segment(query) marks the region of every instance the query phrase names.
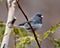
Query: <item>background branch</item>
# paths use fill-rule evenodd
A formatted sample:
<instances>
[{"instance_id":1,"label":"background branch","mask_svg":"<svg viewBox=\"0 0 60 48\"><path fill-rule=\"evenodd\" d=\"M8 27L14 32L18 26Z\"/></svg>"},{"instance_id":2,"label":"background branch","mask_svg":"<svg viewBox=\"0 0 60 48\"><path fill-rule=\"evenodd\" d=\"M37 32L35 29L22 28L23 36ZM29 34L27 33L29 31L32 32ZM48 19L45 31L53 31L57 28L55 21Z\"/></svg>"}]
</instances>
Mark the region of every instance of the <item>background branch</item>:
<instances>
[{"instance_id":1,"label":"background branch","mask_svg":"<svg viewBox=\"0 0 60 48\"><path fill-rule=\"evenodd\" d=\"M8 13L8 17L6 25L6 30L5 28L4 36L2 41L1 48L10 48L8 47L10 35L12 28L10 28L14 23L12 25L12 22L14 18L15 6L16 6L15 2L16 4L16 0L11 1L13 0L7 0L8 5L9 9ZM11 2L11 3L10 4L10 2Z\"/></svg>"}]
</instances>

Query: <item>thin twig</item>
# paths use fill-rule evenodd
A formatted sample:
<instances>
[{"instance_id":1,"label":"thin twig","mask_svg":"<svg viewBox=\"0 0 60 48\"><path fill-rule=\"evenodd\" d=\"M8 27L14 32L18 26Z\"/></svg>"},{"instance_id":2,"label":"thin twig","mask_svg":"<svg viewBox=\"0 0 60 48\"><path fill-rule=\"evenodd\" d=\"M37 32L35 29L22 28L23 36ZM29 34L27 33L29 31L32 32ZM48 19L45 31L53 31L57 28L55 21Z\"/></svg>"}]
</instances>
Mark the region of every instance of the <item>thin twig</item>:
<instances>
[{"instance_id":1,"label":"thin twig","mask_svg":"<svg viewBox=\"0 0 60 48\"><path fill-rule=\"evenodd\" d=\"M27 16L22 9L17 0L16 0L18 5L19 10L20 9L27 21L31 29L33 34L34 34L35 39L39 47L40 48L41 48L41 47L38 40L34 30L31 25L30 22L28 22L29 21Z\"/></svg>"}]
</instances>

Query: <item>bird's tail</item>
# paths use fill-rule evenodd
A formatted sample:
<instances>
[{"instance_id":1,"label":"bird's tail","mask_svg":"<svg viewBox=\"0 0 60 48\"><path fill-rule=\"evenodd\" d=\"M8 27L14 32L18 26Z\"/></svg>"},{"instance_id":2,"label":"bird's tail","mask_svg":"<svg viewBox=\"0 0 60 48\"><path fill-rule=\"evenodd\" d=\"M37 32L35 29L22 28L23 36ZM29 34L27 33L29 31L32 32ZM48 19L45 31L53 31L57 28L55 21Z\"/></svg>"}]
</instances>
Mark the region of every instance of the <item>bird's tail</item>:
<instances>
[{"instance_id":1,"label":"bird's tail","mask_svg":"<svg viewBox=\"0 0 60 48\"><path fill-rule=\"evenodd\" d=\"M27 22L25 22L18 25L19 26L25 26L23 25Z\"/></svg>"},{"instance_id":2,"label":"bird's tail","mask_svg":"<svg viewBox=\"0 0 60 48\"><path fill-rule=\"evenodd\" d=\"M25 29L25 27L23 26L18 25L14 25L14 28L21 28Z\"/></svg>"},{"instance_id":3,"label":"bird's tail","mask_svg":"<svg viewBox=\"0 0 60 48\"><path fill-rule=\"evenodd\" d=\"M24 26L26 23L31 22L33 21L27 21L18 25L19 26Z\"/></svg>"}]
</instances>

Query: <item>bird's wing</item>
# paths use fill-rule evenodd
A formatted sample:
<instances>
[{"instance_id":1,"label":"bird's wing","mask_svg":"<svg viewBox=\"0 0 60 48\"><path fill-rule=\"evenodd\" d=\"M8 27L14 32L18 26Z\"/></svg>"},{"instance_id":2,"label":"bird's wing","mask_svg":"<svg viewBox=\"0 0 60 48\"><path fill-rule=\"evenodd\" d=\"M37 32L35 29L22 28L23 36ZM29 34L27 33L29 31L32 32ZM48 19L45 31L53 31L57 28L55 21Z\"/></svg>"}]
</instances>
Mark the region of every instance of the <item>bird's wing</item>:
<instances>
[{"instance_id":1,"label":"bird's wing","mask_svg":"<svg viewBox=\"0 0 60 48\"><path fill-rule=\"evenodd\" d=\"M32 21L37 17L34 15L28 20Z\"/></svg>"}]
</instances>

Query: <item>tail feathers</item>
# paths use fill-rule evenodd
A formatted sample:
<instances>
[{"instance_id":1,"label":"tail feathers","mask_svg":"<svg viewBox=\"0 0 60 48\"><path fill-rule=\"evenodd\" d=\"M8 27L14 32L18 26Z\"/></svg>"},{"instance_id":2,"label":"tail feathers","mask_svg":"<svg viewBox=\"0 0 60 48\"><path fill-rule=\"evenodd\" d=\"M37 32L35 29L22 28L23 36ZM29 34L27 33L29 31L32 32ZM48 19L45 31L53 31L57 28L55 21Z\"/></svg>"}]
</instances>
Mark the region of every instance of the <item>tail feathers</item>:
<instances>
[{"instance_id":1,"label":"tail feathers","mask_svg":"<svg viewBox=\"0 0 60 48\"><path fill-rule=\"evenodd\" d=\"M25 30L25 26L19 26L20 28L24 28Z\"/></svg>"},{"instance_id":2,"label":"tail feathers","mask_svg":"<svg viewBox=\"0 0 60 48\"><path fill-rule=\"evenodd\" d=\"M25 22L18 25L19 26L25 26L23 25L27 22Z\"/></svg>"},{"instance_id":3,"label":"tail feathers","mask_svg":"<svg viewBox=\"0 0 60 48\"><path fill-rule=\"evenodd\" d=\"M20 24L17 26L23 26L25 24Z\"/></svg>"},{"instance_id":4,"label":"tail feathers","mask_svg":"<svg viewBox=\"0 0 60 48\"><path fill-rule=\"evenodd\" d=\"M28 23L27 21L18 25L19 26L23 26L27 23ZM28 22L32 22L33 21L31 21Z\"/></svg>"}]
</instances>

